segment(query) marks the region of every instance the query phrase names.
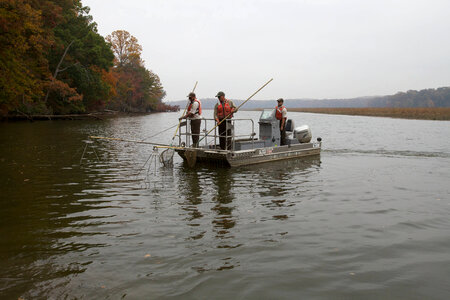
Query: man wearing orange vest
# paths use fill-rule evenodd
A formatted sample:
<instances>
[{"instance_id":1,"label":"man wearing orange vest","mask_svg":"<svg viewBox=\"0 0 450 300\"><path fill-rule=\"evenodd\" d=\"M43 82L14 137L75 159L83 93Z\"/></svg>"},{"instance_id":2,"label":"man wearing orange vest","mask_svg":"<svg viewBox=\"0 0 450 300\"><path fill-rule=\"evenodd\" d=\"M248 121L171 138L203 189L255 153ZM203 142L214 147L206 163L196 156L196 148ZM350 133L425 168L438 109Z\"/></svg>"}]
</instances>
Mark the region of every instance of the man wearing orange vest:
<instances>
[{"instance_id":1,"label":"man wearing orange vest","mask_svg":"<svg viewBox=\"0 0 450 300\"><path fill-rule=\"evenodd\" d=\"M280 98L277 100L278 104L276 108L276 119L280 121L279 126L280 124L280 145L286 145L286 128L285 128L287 117L287 110L285 106L283 105L284 99Z\"/></svg>"},{"instance_id":2,"label":"man wearing orange vest","mask_svg":"<svg viewBox=\"0 0 450 300\"><path fill-rule=\"evenodd\" d=\"M221 91L216 94L220 102L216 104L214 108L214 118L216 121L218 123L228 116L227 120L223 122L219 125L219 132L220 148L223 150L231 150L231 137L232 133L231 128L231 118L233 117L233 113L237 113L237 109L233 101L226 99L224 92Z\"/></svg>"},{"instance_id":3,"label":"man wearing orange vest","mask_svg":"<svg viewBox=\"0 0 450 300\"><path fill-rule=\"evenodd\" d=\"M192 137L193 147L198 147L198 145L200 130L202 115L201 117L202 112L201 103L197 98L196 100L196 94L192 92L188 94L188 97L190 102L186 114L179 119L189 119L190 121L191 131Z\"/></svg>"}]
</instances>

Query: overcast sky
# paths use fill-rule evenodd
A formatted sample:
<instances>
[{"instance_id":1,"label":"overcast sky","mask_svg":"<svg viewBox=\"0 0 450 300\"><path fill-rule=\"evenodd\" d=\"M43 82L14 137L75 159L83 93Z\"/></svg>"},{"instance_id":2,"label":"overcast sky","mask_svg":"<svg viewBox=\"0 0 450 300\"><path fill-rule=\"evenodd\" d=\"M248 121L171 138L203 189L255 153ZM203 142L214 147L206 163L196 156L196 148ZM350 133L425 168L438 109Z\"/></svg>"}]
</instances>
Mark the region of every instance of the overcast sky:
<instances>
[{"instance_id":1,"label":"overcast sky","mask_svg":"<svg viewBox=\"0 0 450 300\"><path fill-rule=\"evenodd\" d=\"M90 13L98 25L99 33L105 36L116 30L125 30L137 38L143 49L142 57L145 61L145 66L159 76L167 94L165 101L183 100L198 80L196 92L199 98L213 98L219 90L223 90L229 99L245 99L271 78L275 79L257 95L254 99L299 98L348 98L360 96L393 94L399 91L450 86L450 0L225 0L82 0L83 5L91 7Z\"/></svg>"}]
</instances>

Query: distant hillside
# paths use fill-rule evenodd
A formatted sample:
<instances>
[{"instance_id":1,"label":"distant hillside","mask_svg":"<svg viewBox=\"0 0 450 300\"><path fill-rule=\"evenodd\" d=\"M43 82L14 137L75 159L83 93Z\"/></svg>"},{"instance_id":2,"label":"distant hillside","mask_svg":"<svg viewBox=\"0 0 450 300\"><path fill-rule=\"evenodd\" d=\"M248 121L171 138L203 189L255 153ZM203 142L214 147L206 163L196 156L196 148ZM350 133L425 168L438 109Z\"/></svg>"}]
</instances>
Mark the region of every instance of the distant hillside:
<instances>
[{"instance_id":1,"label":"distant hillside","mask_svg":"<svg viewBox=\"0 0 450 300\"><path fill-rule=\"evenodd\" d=\"M285 99L285 106L293 108L335 108L333 107L348 108L375 107L450 107L450 87L443 87L436 89L426 89L418 91L412 90L406 92L399 92L394 95L382 96L374 96L360 97L348 99ZM243 106L243 109L271 108L276 106L276 100L260 100L252 99ZM215 104L217 103L217 99L208 98L206 99L201 99L203 109L213 109ZM179 105L183 110L188 100L181 100L167 103L173 105ZM232 99L236 105L240 105L245 100L240 100Z\"/></svg>"},{"instance_id":2,"label":"distant hillside","mask_svg":"<svg viewBox=\"0 0 450 300\"><path fill-rule=\"evenodd\" d=\"M394 95L374 98L368 102L369 107L450 107L450 87L442 87L435 89L426 89L418 91L414 90L410 90L406 92L399 92Z\"/></svg>"},{"instance_id":3,"label":"distant hillside","mask_svg":"<svg viewBox=\"0 0 450 300\"><path fill-rule=\"evenodd\" d=\"M365 99L361 98L349 99L336 100L338 99L315 100L313 99L285 99L285 105L291 107L304 107L308 108L325 107L368 107L369 97ZM246 103L243 107L245 109L270 108L277 106L276 100L258 100L252 99ZM213 109L218 100L216 99L206 98L208 99L201 99L202 108L207 109ZM187 102L187 100L182 101L168 102L172 105L179 105L183 110ZM244 100L238 100L232 99L238 107Z\"/></svg>"}]
</instances>

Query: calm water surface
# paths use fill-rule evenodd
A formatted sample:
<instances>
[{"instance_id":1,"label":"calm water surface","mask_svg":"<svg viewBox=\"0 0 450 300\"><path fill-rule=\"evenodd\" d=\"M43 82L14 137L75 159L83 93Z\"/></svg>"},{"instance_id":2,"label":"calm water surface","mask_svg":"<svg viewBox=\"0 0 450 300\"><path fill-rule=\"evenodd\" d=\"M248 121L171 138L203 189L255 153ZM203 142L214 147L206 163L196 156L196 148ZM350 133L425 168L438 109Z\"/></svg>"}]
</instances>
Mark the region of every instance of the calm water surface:
<instances>
[{"instance_id":1,"label":"calm water surface","mask_svg":"<svg viewBox=\"0 0 450 300\"><path fill-rule=\"evenodd\" d=\"M146 116L96 121L54 121L30 123L0 123L0 205L0 299L123 299L212 299L450 299L450 122L294 113L288 114L297 124L310 124L314 136L323 138L322 156L232 169L217 169L213 167L187 168L176 154L173 168L154 167L138 172L152 153L152 146L102 141L89 145L80 166L86 136L97 135L135 139L144 139L177 123L178 113L165 113ZM174 129L150 140L170 144ZM259 112L240 112L240 117L258 119Z\"/></svg>"}]
</instances>

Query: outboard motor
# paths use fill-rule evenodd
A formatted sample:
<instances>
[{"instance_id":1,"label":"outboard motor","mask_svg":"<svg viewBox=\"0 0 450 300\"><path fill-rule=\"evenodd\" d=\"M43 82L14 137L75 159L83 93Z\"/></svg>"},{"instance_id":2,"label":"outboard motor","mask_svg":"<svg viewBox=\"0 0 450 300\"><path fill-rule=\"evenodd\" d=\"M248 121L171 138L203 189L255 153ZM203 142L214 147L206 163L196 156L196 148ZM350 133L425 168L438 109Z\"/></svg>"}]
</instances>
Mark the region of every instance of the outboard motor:
<instances>
[{"instance_id":1,"label":"outboard motor","mask_svg":"<svg viewBox=\"0 0 450 300\"><path fill-rule=\"evenodd\" d=\"M299 127L296 127L294 130L294 138L298 140L301 143L309 143L311 140L312 136L310 128L308 125L303 125Z\"/></svg>"}]
</instances>

